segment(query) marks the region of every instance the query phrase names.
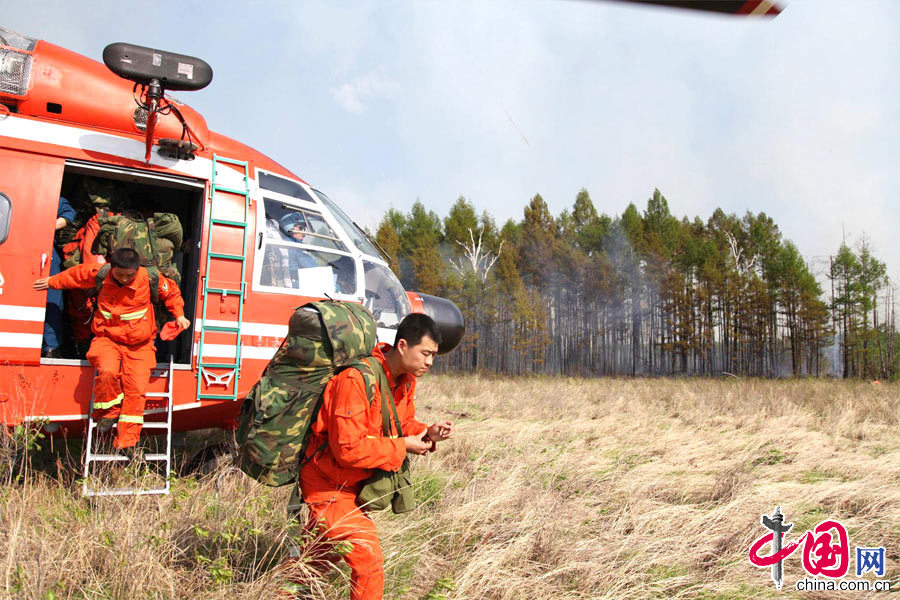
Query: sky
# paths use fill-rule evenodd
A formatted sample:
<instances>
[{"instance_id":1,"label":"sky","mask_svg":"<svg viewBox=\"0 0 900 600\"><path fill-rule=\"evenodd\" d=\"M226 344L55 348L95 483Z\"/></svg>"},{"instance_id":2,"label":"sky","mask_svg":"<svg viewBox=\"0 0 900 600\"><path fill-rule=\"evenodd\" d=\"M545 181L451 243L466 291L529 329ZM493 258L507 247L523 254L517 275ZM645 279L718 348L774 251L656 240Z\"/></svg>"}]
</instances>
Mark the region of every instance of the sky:
<instances>
[{"instance_id":1,"label":"sky","mask_svg":"<svg viewBox=\"0 0 900 600\"><path fill-rule=\"evenodd\" d=\"M896 285L900 280L900 3L895 0L779 0L784 12L775 19L748 19L618 3L577 0L410 0L155 2L150 5L119 0L16 2L0 0L0 26L54 43L99 60L105 44L123 41L201 57L213 66L214 80L206 90L175 94L205 115L210 128L259 149L340 203L363 226L374 227L389 207L406 212L417 199L443 217L460 195L501 223L522 218L524 206L539 192L556 215L573 204L579 189L586 188L599 212L620 215L631 201L642 211L656 187L665 195L674 216L707 219L718 206L728 213L765 212L798 247L821 279L843 238L853 247L864 237Z\"/></svg>"}]
</instances>

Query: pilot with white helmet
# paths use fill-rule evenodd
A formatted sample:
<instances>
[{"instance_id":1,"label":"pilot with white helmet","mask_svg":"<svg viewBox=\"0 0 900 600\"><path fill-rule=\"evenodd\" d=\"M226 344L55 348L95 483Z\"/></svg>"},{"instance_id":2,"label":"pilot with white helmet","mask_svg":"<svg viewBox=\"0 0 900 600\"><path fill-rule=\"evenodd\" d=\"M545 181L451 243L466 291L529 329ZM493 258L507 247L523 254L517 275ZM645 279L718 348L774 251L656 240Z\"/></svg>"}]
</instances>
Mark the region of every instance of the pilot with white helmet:
<instances>
[{"instance_id":1,"label":"pilot with white helmet","mask_svg":"<svg viewBox=\"0 0 900 600\"><path fill-rule=\"evenodd\" d=\"M315 258L302 248L270 243L267 249L264 267L263 283L277 287L286 287L299 288L299 269L320 266ZM307 233L311 231L310 225L302 213L298 212L289 212L277 220L273 218L267 218L267 237L293 243L309 243L304 241Z\"/></svg>"}]
</instances>

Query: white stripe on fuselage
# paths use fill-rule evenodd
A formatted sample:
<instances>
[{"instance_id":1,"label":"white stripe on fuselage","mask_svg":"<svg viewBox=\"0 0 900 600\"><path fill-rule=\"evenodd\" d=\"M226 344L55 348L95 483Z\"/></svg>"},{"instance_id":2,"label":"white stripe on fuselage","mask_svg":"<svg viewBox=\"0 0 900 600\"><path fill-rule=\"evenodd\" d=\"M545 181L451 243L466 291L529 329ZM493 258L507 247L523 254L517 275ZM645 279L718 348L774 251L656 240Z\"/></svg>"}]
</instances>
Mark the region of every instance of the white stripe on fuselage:
<instances>
[{"instance_id":1,"label":"white stripe on fuselage","mask_svg":"<svg viewBox=\"0 0 900 600\"><path fill-rule=\"evenodd\" d=\"M25 321L32 321L43 322L45 314L45 306L36 307L32 306L6 305L0 305L0 320Z\"/></svg>"},{"instance_id":2,"label":"white stripe on fuselage","mask_svg":"<svg viewBox=\"0 0 900 600\"><path fill-rule=\"evenodd\" d=\"M32 334L30 333L16 333L0 332L0 348L41 348L43 337L41 333Z\"/></svg>"},{"instance_id":3,"label":"white stripe on fuselage","mask_svg":"<svg viewBox=\"0 0 900 600\"><path fill-rule=\"evenodd\" d=\"M259 336L281 338L285 337L288 332L288 326L284 325L250 322L244 322L240 324L241 336ZM215 320L207 319L204 324L211 327L233 327L237 325L236 321ZM198 330L202 329L202 324L198 321Z\"/></svg>"},{"instance_id":4,"label":"white stripe on fuselage","mask_svg":"<svg viewBox=\"0 0 900 600\"><path fill-rule=\"evenodd\" d=\"M0 135L20 139L81 149L86 151L103 153L143 162L145 151L145 143L141 141L73 126L17 117L11 115L0 121ZM212 172L212 161L201 157L188 161L163 158L155 150L151 155L151 165L168 169L191 177L208 180ZM243 174L231 168L223 168L217 175L217 184L238 189L244 188ZM245 159L250 157L229 157Z\"/></svg>"}]
</instances>

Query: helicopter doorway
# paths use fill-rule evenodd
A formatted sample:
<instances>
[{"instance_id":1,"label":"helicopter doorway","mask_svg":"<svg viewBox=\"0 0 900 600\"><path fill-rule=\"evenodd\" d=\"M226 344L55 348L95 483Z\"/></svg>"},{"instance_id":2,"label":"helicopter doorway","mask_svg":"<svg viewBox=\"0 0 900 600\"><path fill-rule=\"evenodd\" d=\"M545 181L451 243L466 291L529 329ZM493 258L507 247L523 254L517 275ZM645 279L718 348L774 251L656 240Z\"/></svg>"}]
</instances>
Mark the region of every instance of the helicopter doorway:
<instances>
[{"instance_id":1,"label":"helicopter doorway","mask_svg":"<svg viewBox=\"0 0 900 600\"><path fill-rule=\"evenodd\" d=\"M191 340L194 326L200 258L199 254L205 181L159 173L148 173L136 170L67 159L64 169L60 195L68 199L77 214L76 221L63 239L57 238L57 246L97 213L98 204L109 202L107 209L112 212L140 218L153 218L155 222L160 222L160 216L165 214L168 224L164 239L156 238L160 256L165 256L180 279L179 286L185 305L185 316L192 321L192 329L170 342L156 341L158 361L168 362L168 356L172 354L176 368L190 369L192 347ZM42 359L41 363L54 362L84 361L85 313L78 310L78 297L67 293L63 327L66 341L61 350L61 359Z\"/></svg>"}]
</instances>

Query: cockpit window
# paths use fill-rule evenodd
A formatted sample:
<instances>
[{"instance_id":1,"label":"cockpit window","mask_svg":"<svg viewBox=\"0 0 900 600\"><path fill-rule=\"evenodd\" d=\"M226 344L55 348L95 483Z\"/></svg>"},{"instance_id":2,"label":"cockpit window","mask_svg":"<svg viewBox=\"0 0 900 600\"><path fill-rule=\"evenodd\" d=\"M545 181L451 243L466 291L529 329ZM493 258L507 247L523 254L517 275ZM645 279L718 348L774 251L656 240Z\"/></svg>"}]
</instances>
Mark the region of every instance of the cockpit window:
<instances>
[{"instance_id":1,"label":"cockpit window","mask_svg":"<svg viewBox=\"0 0 900 600\"><path fill-rule=\"evenodd\" d=\"M331 200L324 194L317 190L313 190L316 194L334 215L358 249L363 253L378 257L380 256L379 252L376 248L367 238L358 226Z\"/></svg>"},{"instance_id":2,"label":"cockpit window","mask_svg":"<svg viewBox=\"0 0 900 600\"><path fill-rule=\"evenodd\" d=\"M347 251L345 244L339 239L320 213L307 209L294 206L270 199L265 199L266 225L266 237L269 239L314 246L334 250Z\"/></svg>"},{"instance_id":3,"label":"cockpit window","mask_svg":"<svg viewBox=\"0 0 900 600\"><path fill-rule=\"evenodd\" d=\"M363 262L365 277L365 305L374 315L378 326L385 327L396 327L399 323L410 311L408 299L398 279L390 269L382 265L364 260Z\"/></svg>"},{"instance_id":4,"label":"cockpit window","mask_svg":"<svg viewBox=\"0 0 900 600\"><path fill-rule=\"evenodd\" d=\"M0 244L4 243L7 239L10 227L11 213L12 208L10 199L0 192Z\"/></svg>"},{"instance_id":5,"label":"cockpit window","mask_svg":"<svg viewBox=\"0 0 900 600\"><path fill-rule=\"evenodd\" d=\"M309 194L299 183L288 179L264 172L258 172L258 179L260 188L278 193L287 196L310 202L315 202Z\"/></svg>"},{"instance_id":6,"label":"cockpit window","mask_svg":"<svg viewBox=\"0 0 900 600\"><path fill-rule=\"evenodd\" d=\"M260 278L260 285L281 288L293 289L308 295L319 296L338 294L356 294L356 273L354 260L349 256L311 250L284 243L271 243L266 246Z\"/></svg>"},{"instance_id":7,"label":"cockpit window","mask_svg":"<svg viewBox=\"0 0 900 600\"><path fill-rule=\"evenodd\" d=\"M260 285L272 288L282 288L285 292L320 297L326 295L342 294L351 295L357 294L357 273L355 260L348 254L346 245L337 237L320 212L266 198L264 202L265 208L265 231L260 233L260 248L262 260L258 276Z\"/></svg>"}]
</instances>

